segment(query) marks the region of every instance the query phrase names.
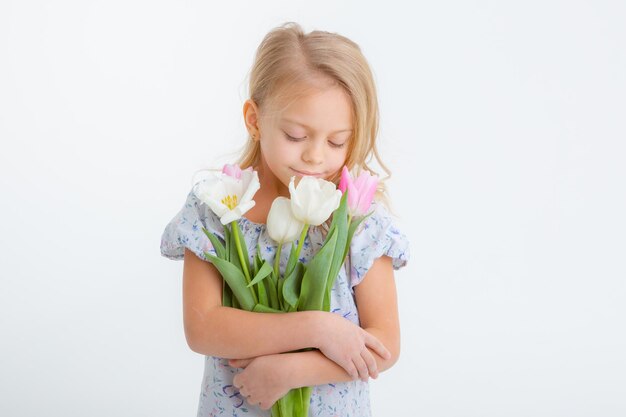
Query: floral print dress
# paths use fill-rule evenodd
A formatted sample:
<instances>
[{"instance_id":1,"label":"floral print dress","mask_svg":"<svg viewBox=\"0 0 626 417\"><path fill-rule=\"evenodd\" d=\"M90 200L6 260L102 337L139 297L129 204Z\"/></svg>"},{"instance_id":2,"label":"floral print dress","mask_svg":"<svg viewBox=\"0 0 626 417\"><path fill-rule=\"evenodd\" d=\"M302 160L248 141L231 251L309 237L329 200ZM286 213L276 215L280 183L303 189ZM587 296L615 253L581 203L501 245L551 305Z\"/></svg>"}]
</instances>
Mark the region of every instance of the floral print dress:
<instances>
[{"instance_id":1,"label":"floral print dress","mask_svg":"<svg viewBox=\"0 0 626 417\"><path fill-rule=\"evenodd\" d=\"M359 318L354 296L354 286L359 284L377 257L386 255L392 258L393 268L397 270L405 265L409 258L409 244L407 238L397 229L384 205L374 201L370 210L374 213L360 225L352 240L348 258L335 281L331 294L331 311L359 325ZM223 227L219 219L208 206L197 198L192 190L188 195L183 207L167 225L162 235L160 248L162 256L175 260L184 260L184 249L188 248L201 259L206 261L205 252L215 255L212 244L202 231L203 227L223 240ZM271 412L246 402L233 385L233 377L242 370L228 366L227 359L205 355L205 364L197 416L202 417L224 416L235 417L269 417ZM310 417L366 417L371 415L368 383L357 380L352 382L326 384L313 387L309 412ZM253 222L244 217L238 221L250 254L254 254L259 245L262 258L273 263L277 248L276 244L268 235L266 225ZM310 227L307 239L304 243L300 258L305 264L323 244L326 225ZM283 273L289 254L288 246L282 250L280 264Z\"/></svg>"}]
</instances>

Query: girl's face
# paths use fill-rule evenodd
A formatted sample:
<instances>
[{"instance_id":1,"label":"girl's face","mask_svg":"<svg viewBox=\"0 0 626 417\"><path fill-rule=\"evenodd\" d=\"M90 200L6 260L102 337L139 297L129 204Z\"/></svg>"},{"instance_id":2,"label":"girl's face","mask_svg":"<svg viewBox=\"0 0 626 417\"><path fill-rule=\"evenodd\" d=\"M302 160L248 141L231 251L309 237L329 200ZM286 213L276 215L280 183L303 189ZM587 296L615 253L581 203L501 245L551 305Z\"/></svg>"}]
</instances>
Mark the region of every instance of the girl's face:
<instances>
[{"instance_id":1,"label":"girl's face","mask_svg":"<svg viewBox=\"0 0 626 417\"><path fill-rule=\"evenodd\" d=\"M272 172L276 187L280 194L288 195L288 185L292 176L300 177L307 175L328 179L341 170L347 158L349 143L352 133L352 109L349 97L342 88L335 86L323 89L315 88L309 93L297 99L283 111L267 117L262 110L258 122L258 128L263 166L259 172L267 176L266 169Z\"/></svg>"}]
</instances>

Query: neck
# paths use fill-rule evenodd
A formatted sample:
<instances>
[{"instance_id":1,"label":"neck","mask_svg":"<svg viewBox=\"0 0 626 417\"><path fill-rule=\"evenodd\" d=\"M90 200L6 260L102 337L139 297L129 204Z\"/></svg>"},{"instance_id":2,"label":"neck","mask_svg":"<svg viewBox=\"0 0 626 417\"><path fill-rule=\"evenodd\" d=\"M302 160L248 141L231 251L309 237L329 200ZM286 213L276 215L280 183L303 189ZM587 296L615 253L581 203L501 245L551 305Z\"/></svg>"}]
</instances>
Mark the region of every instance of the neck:
<instances>
[{"instance_id":1,"label":"neck","mask_svg":"<svg viewBox=\"0 0 626 417\"><path fill-rule=\"evenodd\" d=\"M260 191L264 196L264 197L273 201L276 197L281 196L289 198L290 197L289 188L283 184L272 172L263 159L260 166L253 168L257 171L261 188Z\"/></svg>"},{"instance_id":2,"label":"neck","mask_svg":"<svg viewBox=\"0 0 626 417\"><path fill-rule=\"evenodd\" d=\"M284 186L275 176L264 162L263 162L258 166L252 168L257 171L259 178L260 188L254 196L255 206L244 216L253 222L266 224L268 213L275 198L279 196L289 197L290 196L288 187Z\"/></svg>"}]
</instances>

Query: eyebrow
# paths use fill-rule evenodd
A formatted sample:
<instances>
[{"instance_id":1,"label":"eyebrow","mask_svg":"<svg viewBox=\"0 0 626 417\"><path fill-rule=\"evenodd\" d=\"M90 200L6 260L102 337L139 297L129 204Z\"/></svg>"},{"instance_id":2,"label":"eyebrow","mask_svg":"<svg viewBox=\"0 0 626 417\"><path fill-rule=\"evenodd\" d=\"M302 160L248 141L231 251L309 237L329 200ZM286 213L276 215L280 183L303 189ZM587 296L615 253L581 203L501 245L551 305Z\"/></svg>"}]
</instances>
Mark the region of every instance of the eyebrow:
<instances>
[{"instance_id":1,"label":"eyebrow","mask_svg":"<svg viewBox=\"0 0 626 417\"><path fill-rule=\"evenodd\" d=\"M311 131L315 131L311 127L307 125L293 120L287 119L282 119L285 121L289 123L295 124L303 127ZM341 129L343 130L339 130L332 132L330 133L332 134L336 133L347 132L352 131L352 129Z\"/></svg>"}]
</instances>

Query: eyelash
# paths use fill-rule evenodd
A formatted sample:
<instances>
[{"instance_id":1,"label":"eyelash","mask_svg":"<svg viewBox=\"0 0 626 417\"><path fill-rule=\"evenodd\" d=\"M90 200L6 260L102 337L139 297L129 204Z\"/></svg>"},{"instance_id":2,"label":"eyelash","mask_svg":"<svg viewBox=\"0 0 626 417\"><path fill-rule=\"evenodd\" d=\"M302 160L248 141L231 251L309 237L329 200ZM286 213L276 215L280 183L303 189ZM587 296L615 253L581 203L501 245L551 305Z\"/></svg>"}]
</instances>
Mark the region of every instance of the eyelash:
<instances>
[{"instance_id":1,"label":"eyelash","mask_svg":"<svg viewBox=\"0 0 626 417\"><path fill-rule=\"evenodd\" d=\"M286 138L290 141L295 142L301 142L299 141L306 139L304 138L295 138L285 133ZM330 146L336 148L342 148L345 146L345 142L341 144L336 144L332 142L329 142Z\"/></svg>"}]
</instances>

